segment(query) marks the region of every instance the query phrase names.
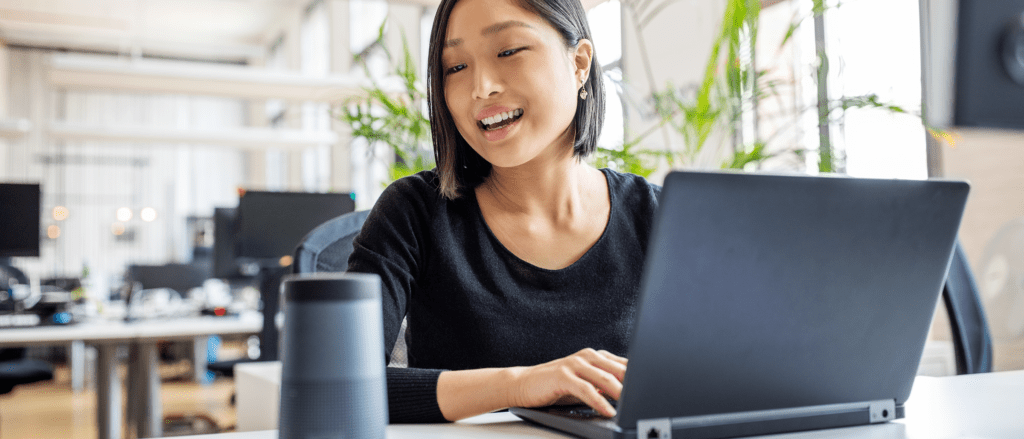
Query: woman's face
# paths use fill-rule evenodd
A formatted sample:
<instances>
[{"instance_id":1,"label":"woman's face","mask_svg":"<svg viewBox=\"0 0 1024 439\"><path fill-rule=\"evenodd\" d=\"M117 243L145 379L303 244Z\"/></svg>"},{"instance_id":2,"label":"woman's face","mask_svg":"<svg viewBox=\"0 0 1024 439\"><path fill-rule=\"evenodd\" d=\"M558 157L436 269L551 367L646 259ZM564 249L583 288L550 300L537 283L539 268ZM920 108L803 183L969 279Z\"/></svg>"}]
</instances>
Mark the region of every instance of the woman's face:
<instances>
[{"instance_id":1,"label":"woman's face","mask_svg":"<svg viewBox=\"0 0 1024 439\"><path fill-rule=\"evenodd\" d=\"M574 136L572 124L576 109L579 89L587 78L593 47L584 39L577 47L567 48L560 34L541 17L518 6L511 0L460 0L454 7L449 18L445 45L442 56L445 100L460 133L474 150L495 167L515 167L535 159L544 151L557 155L561 148L571 147Z\"/></svg>"}]
</instances>

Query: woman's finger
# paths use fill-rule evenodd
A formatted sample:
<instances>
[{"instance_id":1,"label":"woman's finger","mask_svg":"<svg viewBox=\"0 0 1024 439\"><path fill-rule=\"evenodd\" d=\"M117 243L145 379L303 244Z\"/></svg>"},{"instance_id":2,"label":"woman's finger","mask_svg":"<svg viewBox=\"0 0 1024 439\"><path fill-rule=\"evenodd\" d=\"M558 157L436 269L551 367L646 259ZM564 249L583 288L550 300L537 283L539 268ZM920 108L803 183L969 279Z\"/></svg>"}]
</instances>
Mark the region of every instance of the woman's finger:
<instances>
[{"instance_id":1,"label":"woman's finger","mask_svg":"<svg viewBox=\"0 0 1024 439\"><path fill-rule=\"evenodd\" d=\"M609 359L617 362L623 365L627 365L629 359L614 354L608 351L604 350L599 350L598 353L605 357Z\"/></svg>"},{"instance_id":2,"label":"woman's finger","mask_svg":"<svg viewBox=\"0 0 1024 439\"><path fill-rule=\"evenodd\" d=\"M574 378L575 389L572 393L584 403L604 416L609 417L615 416L616 412L614 408L597 390L593 384L582 378Z\"/></svg>"},{"instance_id":3,"label":"woman's finger","mask_svg":"<svg viewBox=\"0 0 1024 439\"><path fill-rule=\"evenodd\" d=\"M608 353L614 357L613 359L604 354L605 351L591 351L582 351L578 354L596 367L605 371L613 375L619 382L623 381L625 377L626 365L618 361L615 358L620 358Z\"/></svg>"},{"instance_id":4,"label":"woman's finger","mask_svg":"<svg viewBox=\"0 0 1024 439\"><path fill-rule=\"evenodd\" d=\"M616 375L592 365L585 365L575 369L578 377L583 379L590 383L598 391L616 400L621 396L622 384Z\"/></svg>"}]
</instances>

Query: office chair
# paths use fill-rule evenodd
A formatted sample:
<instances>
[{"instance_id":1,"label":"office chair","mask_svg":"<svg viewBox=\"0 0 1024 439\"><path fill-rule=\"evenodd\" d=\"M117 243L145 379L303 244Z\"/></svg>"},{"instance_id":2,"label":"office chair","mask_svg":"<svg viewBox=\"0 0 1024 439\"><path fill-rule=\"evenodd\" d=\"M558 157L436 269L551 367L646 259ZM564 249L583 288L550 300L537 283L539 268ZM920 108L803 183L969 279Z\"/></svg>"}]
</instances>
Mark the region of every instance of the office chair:
<instances>
[{"instance_id":1,"label":"office chair","mask_svg":"<svg viewBox=\"0 0 1024 439\"><path fill-rule=\"evenodd\" d=\"M334 272L347 270L348 259L353 250L353 240L360 231L369 213L369 210L351 212L335 218L317 227L305 236L296 250L293 268L293 273Z\"/></svg>"},{"instance_id":2,"label":"office chair","mask_svg":"<svg viewBox=\"0 0 1024 439\"><path fill-rule=\"evenodd\" d=\"M293 268L293 273L337 272L346 271L348 264L348 259L353 251L353 241L360 231L370 211L365 210L348 213L335 218L317 227L306 236L296 250ZM407 347L408 341L411 337L405 320L403 320L398 340L392 352L390 366L403 367L407 365Z\"/></svg>"},{"instance_id":3,"label":"office chair","mask_svg":"<svg viewBox=\"0 0 1024 439\"><path fill-rule=\"evenodd\" d=\"M992 371L993 346L984 311L979 296L979 292L963 249L958 239L954 249L954 253L942 294L943 300L950 322L955 355L957 374L987 373Z\"/></svg>"},{"instance_id":4,"label":"office chair","mask_svg":"<svg viewBox=\"0 0 1024 439\"><path fill-rule=\"evenodd\" d=\"M0 395L6 394L12 391L15 386L50 380L53 378L53 371L52 366L44 361L24 358L24 349L4 349L0 351L0 357L14 357L9 360L0 361Z\"/></svg>"},{"instance_id":5,"label":"office chair","mask_svg":"<svg viewBox=\"0 0 1024 439\"><path fill-rule=\"evenodd\" d=\"M0 348L0 395L6 394L12 391L15 386L53 379L53 370L51 365L43 361L25 358L26 348ZM0 288L7 290L12 283L27 284L29 280L25 274L15 267L0 263Z\"/></svg>"}]
</instances>

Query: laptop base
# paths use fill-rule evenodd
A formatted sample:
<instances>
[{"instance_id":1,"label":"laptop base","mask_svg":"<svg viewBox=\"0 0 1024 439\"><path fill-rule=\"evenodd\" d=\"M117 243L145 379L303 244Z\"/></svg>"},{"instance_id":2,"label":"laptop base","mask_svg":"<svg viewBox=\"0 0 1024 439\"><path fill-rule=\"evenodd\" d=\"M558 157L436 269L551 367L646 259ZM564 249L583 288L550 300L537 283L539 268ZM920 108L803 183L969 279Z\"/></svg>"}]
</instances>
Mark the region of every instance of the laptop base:
<instances>
[{"instance_id":1,"label":"laptop base","mask_svg":"<svg viewBox=\"0 0 1024 439\"><path fill-rule=\"evenodd\" d=\"M662 418L637 421L637 428L624 428L609 418L566 415L572 409L561 407L551 407L538 409L510 408L511 413L525 420L588 439L669 439L676 438L699 439L713 439L773 434L864 425L885 422L904 417L904 407L890 400L871 402L827 405L823 406L675 418Z\"/></svg>"}]
</instances>

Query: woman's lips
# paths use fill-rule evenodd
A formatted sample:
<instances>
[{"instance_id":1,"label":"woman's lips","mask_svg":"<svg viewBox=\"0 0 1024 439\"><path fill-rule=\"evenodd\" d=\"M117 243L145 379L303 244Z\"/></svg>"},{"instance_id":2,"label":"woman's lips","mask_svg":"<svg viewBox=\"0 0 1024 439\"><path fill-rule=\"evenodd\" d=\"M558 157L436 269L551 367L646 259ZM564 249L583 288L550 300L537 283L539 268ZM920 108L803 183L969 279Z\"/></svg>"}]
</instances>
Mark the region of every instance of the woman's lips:
<instances>
[{"instance_id":1,"label":"woman's lips","mask_svg":"<svg viewBox=\"0 0 1024 439\"><path fill-rule=\"evenodd\" d=\"M501 128L493 130L489 130L481 128L484 137L490 142L494 142L502 140L509 136L513 129L518 128L521 118L513 119L513 122Z\"/></svg>"},{"instance_id":2,"label":"woman's lips","mask_svg":"<svg viewBox=\"0 0 1024 439\"><path fill-rule=\"evenodd\" d=\"M484 119L504 112L508 112L514 109L501 105L492 105L478 112L475 116L475 120L479 122Z\"/></svg>"},{"instance_id":3,"label":"woman's lips","mask_svg":"<svg viewBox=\"0 0 1024 439\"><path fill-rule=\"evenodd\" d=\"M511 111L502 112L478 121L479 126L484 129L495 129L500 128L512 122L522 116L524 112L522 109L509 110Z\"/></svg>"}]
</instances>

